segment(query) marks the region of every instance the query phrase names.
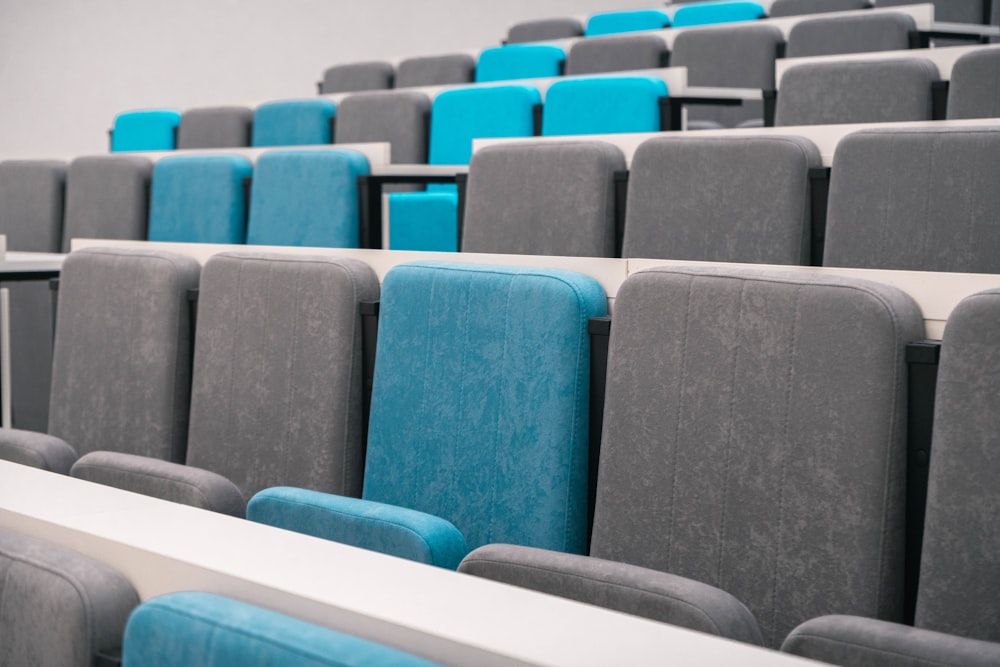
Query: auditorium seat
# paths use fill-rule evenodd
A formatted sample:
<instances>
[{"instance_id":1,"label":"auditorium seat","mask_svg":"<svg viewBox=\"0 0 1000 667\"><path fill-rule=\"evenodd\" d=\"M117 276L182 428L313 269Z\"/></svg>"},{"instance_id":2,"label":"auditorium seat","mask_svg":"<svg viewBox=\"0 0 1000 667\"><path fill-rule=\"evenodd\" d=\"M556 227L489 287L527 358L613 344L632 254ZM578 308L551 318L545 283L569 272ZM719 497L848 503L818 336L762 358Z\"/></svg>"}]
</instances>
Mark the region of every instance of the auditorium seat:
<instances>
[{"instance_id":1,"label":"auditorium seat","mask_svg":"<svg viewBox=\"0 0 1000 667\"><path fill-rule=\"evenodd\" d=\"M614 257L616 208L615 173L626 170L624 155L616 146L601 142L546 142L542 143L499 145L484 148L474 155L469 168L462 246L464 252L595 257Z\"/></svg>"},{"instance_id":2,"label":"auditorium seat","mask_svg":"<svg viewBox=\"0 0 1000 667\"><path fill-rule=\"evenodd\" d=\"M786 57L806 57L864 52L904 50L911 47L911 37L916 31L916 23L911 16L901 13L883 13L878 14L854 15L812 19L800 21L793 26L788 35L786 51Z\"/></svg>"},{"instance_id":3,"label":"auditorium seat","mask_svg":"<svg viewBox=\"0 0 1000 667\"><path fill-rule=\"evenodd\" d=\"M304 100L284 100L265 103L255 109L253 123L252 142L253 147L329 144L333 138L333 125L336 108L333 102L325 99L306 99Z\"/></svg>"},{"instance_id":4,"label":"auditorium seat","mask_svg":"<svg viewBox=\"0 0 1000 667\"><path fill-rule=\"evenodd\" d=\"M399 62L396 68L395 83L396 88L458 84L469 83L474 80L476 61L471 55L463 53L407 58Z\"/></svg>"},{"instance_id":5,"label":"auditorium seat","mask_svg":"<svg viewBox=\"0 0 1000 667\"><path fill-rule=\"evenodd\" d=\"M71 162L67 171L65 216L63 223L61 251L68 252L73 238L87 238L141 240L147 239L152 162L145 157L129 155L81 156Z\"/></svg>"},{"instance_id":6,"label":"auditorium seat","mask_svg":"<svg viewBox=\"0 0 1000 667\"><path fill-rule=\"evenodd\" d=\"M762 6L755 2L739 1L723 1L719 2L696 2L682 5L674 12L670 27L676 28L714 24L750 21L765 18L766 14Z\"/></svg>"},{"instance_id":7,"label":"auditorium seat","mask_svg":"<svg viewBox=\"0 0 1000 667\"><path fill-rule=\"evenodd\" d=\"M948 94L947 117L951 119L986 118L1000 118L1000 48L982 48L965 54L958 59L953 66Z\"/></svg>"},{"instance_id":8,"label":"auditorium seat","mask_svg":"<svg viewBox=\"0 0 1000 667\"><path fill-rule=\"evenodd\" d=\"M496 541L582 553L586 545L589 373L590 363L588 319L606 314L606 295L593 278L558 270L427 262L398 265L384 276L362 501L286 487L263 491L249 502L248 519L448 568L455 568L468 549Z\"/></svg>"},{"instance_id":9,"label":"auditorium seat","mask_svg":"<svg viewBox=\"0 0 1000 667\"><path fill-rule=\"evenodd\" d=\"M460 567L462 571L738 640L777 648L791 629L821 609L898 620L903 606L903 525L906 440L906 344L924 335L921 311L907 294L885 285L831 276L733 268L663 267L632 274L617 292L612 326L596 505L589 558L495 544L470 553Z\"/></svg>"},{"instance_id":10,"label":"auditorium seat","mask_svg":"<svg viewBox=\"0 0 1000 667\"><path fill-rule=\"evenodd\" d=\"M379 61L369 61L337 65L327 68L324 72L319 88L320 94L328 94L393 88L394 69L391 63Z\"/></svg>"},{"instance_id":11,"label":"auditorium seat","mask_svg":"<svg viewBox=\"0 0 1000 667\"><path fill-rule=\"evenodd\" d=\"M810 261L810 169L822 166L818 148L807 139L791 136L700 137L696 136L659 137L643 142L635 152L630 171L622 256L704 261L808 265Z\"/></svg>"},{"instance_id":12,"label":"auditorium seat","mask_svg":"<svg viewBox=\"0 0 1000 667\"><path fill-rule=\"evenodd\" d=\"M509 44L559 39L577 37L583 35L583 26L576 18L559 18L532 20L516 23L509 28L505 42Z\"/></svg>"},{"instance_id":13,"label":"auditorium seat","mask_svg":"<svg viewBox=\"0 0 1000 667\"><path fill-rule=\"evenodd\" d=\"M352 94L341 100L338 112L336 143L388 142L390 146L390 156L392 164L412 164L427 163L428 131L431 103L426 94L403 90Z\"/></svg>"},{"instance_id":14,"label":"auditorium seat","mask_svg":"<svg viewBox=\"0 0 1000 667\"><path fill-rule=\"evenodd\" d=\"M182 113L177 135L177 149L245 147L251 144L253 117L253 111L247 107L237 106L222 106L188 109Z\"/></svg>"},{"instance_id":15,"label":"auditorium seat","mask_svg":"<svg viewBox=\"0 0 1000 667\"><path fill-rule=\"evenodd\" d=\"M644 69L655 69L663 66L668 52L664 41L657 35L627 35L593 38L574 42L566 57L565 73L569 75L592 74Z\"/></svg>"},{"instance_id":16,"label":"auditorium seat","mask_svg":"<svg viewBox=\"0 0 1000 667\"><path fill-rule=\"evenodd\" d=\"M871 0L774 0L768 11L769 18L774 18L841 11L866 9L872 6Z\"/></svg>"},{"instance_id":17,"label":"auditorium seat","mask_svg":"<svg viewBox=\"0 0 1000 667\"><path fill-rule=\"evenodd\" d=\"M618 11L595 14L589 17L584 33L587 37L627 32L661 29L670 26L670 18L666 12L656 9L636 10Z\"/></svg>"},{"instance_id":18,"label":"auditorium seat","mask_svg":"<svg viewBox=\"0 0 1000 667\"><path fill-rule=\"evenodd\" d=\"M982 24L987 6L993 0L931 0L934 7L934 21L942 22L975 24ZM911 0L877 0L876 5L880 8L892 6L910 5L915 3Z\"/></svg>"},{"instance_id":19,"label":"auditorium seat","mask_svg":"<svg viewBox=\"0 0 1000 667\"><path fill-rule=\"evenodd\" d=\"M546 136L628 132L655 132L661 129L660 101L668 95L667 85L662 79L645 76L603 76L559 80L546 90L541 133Z\"/></svg>"},{"instance_id":20,"label":"auditorium seat","mask_svg":"<svg viewBox=\"0 0 1000 667\"><path fill-rule=\"evenodd\" d=\"M482 51L479 56L475 71L475 81L479 83L507 80L560 76L566 56L562 48L551 45L521 44L488 48Z\"/></svg>"},{"instance_id":21,"label":"auditorium seat","mask_svg":"<svg viewBox=\"0 0 1000 667\"><path fill-rule=\"evenodd\" d=\"M833 616L811 620L798 627L787 639L782 650L840 666L899 667L906 665L940 665L982 667L1000 664L1000 603L995 593L1000 587L1000 529L995 519L1000 509L1000 490L996 484L1000 469L995 435L1000 429L1000 358L996 336L1000 326L1000 291L993 289L963 299L949 317L943 338L938 374L929 473L929 483L915 622L912 627L847 616Z\"/></svg>"},{"instance_id":22,"label":"auditorium seat","mask_svg":"<svg viewBox=\"0 0 1000 667\"><path fill-rule=\"evenodd\" d=\"M360 302L378 299L378 279L368 265L353 259L249 253L221 253L212 256L204 266L199 292L189 431L185 456L168 461L111 451L96 451L83 456L70 469L74 477L238 516L244 514L245 500L262 488L282 484L358 496L363 472L362 365Z\"/></svg>"},{"instance_id":23,"label":"auditorium seat","mask_svg":"<svg viewBox=\"0 0 1000 667\"><path fill-rule=\"evenodd\" d=\"M111 133L111 151L140 151L171 150L176 147L176 133L181 117L179 112L169 109L154 109L124 112L116 116Z\"/></svg>"}]
</instances>

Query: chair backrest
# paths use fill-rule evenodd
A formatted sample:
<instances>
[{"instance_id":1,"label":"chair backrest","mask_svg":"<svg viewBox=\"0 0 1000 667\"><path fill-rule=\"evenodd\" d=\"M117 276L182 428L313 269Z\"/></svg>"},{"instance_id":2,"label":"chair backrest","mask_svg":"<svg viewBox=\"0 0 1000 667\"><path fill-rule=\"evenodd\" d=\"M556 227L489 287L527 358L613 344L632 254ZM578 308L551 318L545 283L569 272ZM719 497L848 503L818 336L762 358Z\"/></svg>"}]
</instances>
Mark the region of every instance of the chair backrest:
<instances>
[{"instance_id":1,"label":"chair backrest","mask_svg":"<svg viewBox=\"0 0 1000 667\"><path fill-rule=\"evenodd\" d=\"M320 93L327 94L393 88L394 69L391 63L379 61L371 61L338 65L327 68L324 72L320 88Z\"/></svg>"},{"instance_id":2,"label":"chair backrest","mask_svg":"<svg viewBox=\"0 0 1000 667\"><path fill-rule=\"evenodd\" d=\"M364 155L351 150L331 149L327 150L275 150L262 155L255 164L246 241L250 244L357 248L359 243L358 176L369 174L369 164Z\"/></svg>"},{"instance_id":3,"label":"chair backrest","mask_svg":"<svg viewBox=\"0 0 1000 667\"><path fill-rule=\"evenodd\" d=\"M983 23L985 5L992 0L931 0L934 6L934 21L945 22L979 24ZM876 0L876 5L881 8L891 6L909 5L914 4L911 0Z\"/></svg>"},{"instance_id":4,"label":"chair backrest","mask_svg":"<svg viewBox=\"0 0 1000 667\"><path fill-rule=\"evenodd\" d=\"M480 54L475 68L475 82L485 82L542 77L556 77L562 73L562 66L566 56L562 48L553 45L517 44L506 46L494 47L483 50Z\"/></svg>"},{"instance_id":5,"label":"chair backrest","mask_svg":"<svg viewBox=\"0 0 1000 667\"><path fill-rule=\"evenodd\" d=\"M252 165L245 157L226 155L186 155L163 158L156 163L153 169L148 235L150 241L159 241L242 244L246 238L246 182L252 174Z\"/></svg>"},{"instance_id":6,"label":"chair backrest","mask_svg":"<svg viewBox=\"0 0 1000 667\"><path fill-rule=\"evenodd\" d=\"M560 142L490 146L473 155L469 170L462 250L472 252L598 257L613 257L615 253L615 173L626 169L624 157L618 147L600 142Z\"/></svg>"},{"instance_id":7,"label":"chair backrest","mask_svg":"<svg viewBox=\"0 0 1000 667\"><path fill-rule=\"evenodd\" d=\"M668 94L667 86L662 79L642 76L599 77L561 80L551 85L546 92L542 125L542 135L562 135L631 132L646 132L659 131L661 127L660 100Z\"/></svg>"},{"instance_id":8,"label":"chair backrest","mask_svg":"<svg viewBox=\"0 0 1000 667\"><path fill-rule=\"evenodd\" d=\"M905 344L924 335L920 308L905 294L888 286L861 281L767 270L664 267L631 275L617 292L610 344L604 422L591 555L667 572L721 588L743 602L756 617L766 645L775 646L800 622L827 613L850 613L898 621L902 613L906 400Z\"/></svg>"},{"instance_id":9,"label":"chair backrest","mask_svg":"<svg viewBox=\"0 0 1000 667\"><path fill-rule=\"evenodd\" d=\"M383 284L363 498L434 514L452 523L464 536L470 549L493 541L581 553L586 543L589 355L588 318L604 315L607 301L602 288L590 277L556 270L432 263L398 265L386 275Z\"/></svg>"},{"instance_id":10,"label":"chair backrest","mask_svg":"<svg viewBox=\"0 0 1000 667\"><path fill-rule=\"evenodd\" d=\"M61 247L64 208L66 173L66 163L54 160L7 160L0 163L0 234L6 235L8 251L59 252Z\"/></svg>"},{"instance_id":11,"label":"chair backrest","mask_svg":"<svg viewBox=\"0 0 1000 667\"><path fill-rule=\"evenodd\" d=\"M948 119L989 118L1000 118L1000 48L984 48L967 53L959 58L953 66L948 95L947 115Z\"/></svg>"},{"instance_id":12,"label":"chair backrest","mask_svg":"<svg viewBox=\"0 0 1000 667\"><path fill-rule=\"evenodd\" d=\"M809 140L799 137L689 137L661 137L646 141L638 147L631 165L622 256L688 260L779 264L808 264L810 259L810 169L822 165L819 151Z\"/></svg>"},{"instance_id":13,"label":"chair backrest","mask_svg":"<svg viewBox=\"0 0 1000 667\"><path fill-rule=\"evenodd\" d=\"M71 443L80 455L97 450L108 450L182 462L187 436L191 355L188 292L198 287L199 265L192 258L159 251L96 249L77 251L69 255L62 266L54 348L49 433Z\"/></svg>"},{"instance_id":14,"label":"chair backrest","mask_svg":"<svg viewBox=\"0 0 1000 667\"><path fill-rule=\"evenodd\" d=\"M727 2L699 2L683 5L675 11L671 23L672 27L683 27L724 23L751 21L764 18L766 14L762 6L756 2L740 1L731 1Z\"/></svg>"},{"instance_id":15,"label":"chair backrest","mask_svg":"<svg viewBox=\"0 0 1000 667\"><path fill-rule=\"evenodd\" d=\"M793 26L787 38L786 57L804 57L851 53L902 50L911 48L910 35L917 30L914 18L906 14L885 13L879 14L819 18L802 21Z\"/></svg>"},{"instance_id":16,"label":"chair backrest","mask_svg":"<svg viewBox=\"0 0 1000 667\"><path fill-rule=\"evenodd\" d=\"M237 106L222 106L190 109L183 112L178 128L177 137L177 149L206 148L246 147L251 143L253 111L247 107Z\"/></svg>"},{"instance_id":17,"label":"chair backrest","mask_svg":"<svg viewBox=\"0 0 1000 667\"><path fill-rule=\"evenodd\" d=\"M5 611L0 617L0 634L3 638L3 665L44 665L48 667L84 667L99 663L99 656L110 658L118 653L129 612L140 602L136 591L122 574L77 552L0 527L0 579L5 583L0 589L0 605Z\"/></svg>"},{"instance_id":18,"label":"chair backrest","mask_svg":"<svg viewBox=\"0 0 1000 667\"><path fill-rule=\"evenodd\" d=\"M463 53L455 53L432 56L415 57L402 60L397 64L395 79L395 88L457 84L473 82L475 70L475 60L471 55Z\"/></svg>"},{"instance_id":19,"label":"chair backrest","mask_svg":"<svg viewBox=\"0 0 1000 667\"><path fill-rule=\"evenodd\" d=\"M871 0L774 0L768 11L769 17L773 18L811 14L864 9L871 7Z\"/></svg>"},{"instance_id":20,"label":"chair backrest","mask_svg":"<svg viewBox=\"0 0 1000 667\"><path fill-rule=\"evenodd\" d=\"M670 17L665 11L650 9L648 10L635 10L608 12L591 15L587 22L584 33L587 37L626 32L661 29L670 26Z\"/></svg>"},{"instance_id":21,"label":"chair backrest","mask_svg":"<svg viewBox=\"0 0 1000 667\"><path fill-rule=\"evenodd\" d=\"M432 164L468 164L472 154L472 140L476 138L533 136L534 132L534 107L542 101L537 89L529 86L511 85L461 88L446 91L435 97L432 107L430 144L428 161Z\"/></svg>"},{"instance_id":22,"label":"chair backrest","mask_svg":"<svg viewBox=\"0 0 1000 667\"><path fill-rule=\"evenodd\" d=\"M798 125L932 120L933 114L932 83L940 78L937 68L931 61L919 58L906 58L894 60L848 61L801 64L786 70L780 82L775 114L775 125Z\"/></svg>"},{"instance_id":23,"label":"chair backrest","mask_svg":"<svg viewBox=\"0 0 1000 667\"><path fill-rule=\"evenodd\" d=\"M325 99L307 99L303 100L285 100L266 103L257 107L254 113L252 139L252 146L280 146L330 144L333 138L332 123L336 109L334 103Z\"/></svg>"},{"instance_id":24,"label":"chair backrest","mask_svg":"<svg viewBox=\"0 0 1000 667\"><path fill-rule=\"evenodd\" d=\"M559 18L535 20L520 22L511 26L508 31L506 41L509 44L576 37L583 35L583 26L579 20L567 17L568 18Z\"/></svg>"},{"instance_id":25,"label":"chair backrest","mask_svg":"<svg viewBox=\"0 0 1000 667\"><path fill-rule=\"evenodd\" d=\"M569 75L590 74L660 68L663 64L664 55L668 51L661 37L654 35L626 35L580 40L573 44L566 57L565 73Z\"/></svg>"},{"instance_id":26,"label":"chair backrest","mask_svg":"<svg viewBox=\"0 0 1000 667\"><path fill-rule=\"evenodd\" d=\"M199 299L187 464L222 475L234 483L247 499L267 486L288 485L350 496L360 495L364 461L362 407L361 320L358 302L378 300L378 279L368 265L355 260L326 257L289 256L255 253L222 253L213 256L204 267Z\"/></svg>"},{"instance_id":27,"label":"chair backrest","mask_svg":"<svg viewBox=\"0 0 1000 667\"><path fill-rule=\"evenodd\" d=\"M176 147L176 133L181 117L180 112L168 109L155 109L124 112L116 116L113 124L111 142L111 151L138 151L171 150Z\"/></svg>"},{"instance_id":28,"label":"chair backrest","mask_svg":"<svg viewBox=\"0 0 1000 667\"><path fill-rule=\"evenodd\" d=\"M391 163L415 164L427 162L429 121L431 102L425 94L411 91L386 91L350 95L342 100L339 107L336 134L336 143L390 142Z\"/></svg>"},{"instance_id":29,"label":"chair backrest","mask_svg":"<svg viewBox=\"0 0 1000 667\"><path fill-rule=\"evenodd\" d=\"M147 238L152 164L147 158L127 155L82 156L70 162L66 179L66 200L63 230L62 251L68 253L72 238L89 238L143 240Z\"/></svg>"},{"instance_id":30,"label":"chair backrest","mask_svg":"<svg viewBox=\"0 0 1000 667\"><path fill-rule=\"evenodd\" d=\"M995 128L869 130L852 134L838 143L831 177L824 265L832 266L982 273L1000 273L1000 241L995 231L1000 208L1000 192L995 186L994 176L1000 168L1000 132Z\"/></svg>"}]
</instances>

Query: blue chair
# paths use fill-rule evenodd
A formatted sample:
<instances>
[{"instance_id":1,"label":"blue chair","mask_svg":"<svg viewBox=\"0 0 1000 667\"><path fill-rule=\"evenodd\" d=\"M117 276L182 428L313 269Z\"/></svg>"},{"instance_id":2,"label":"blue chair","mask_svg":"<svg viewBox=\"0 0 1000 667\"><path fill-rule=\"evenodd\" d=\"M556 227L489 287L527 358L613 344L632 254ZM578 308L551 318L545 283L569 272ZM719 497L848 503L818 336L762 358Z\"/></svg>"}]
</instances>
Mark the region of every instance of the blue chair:
<instances>
[{"instance_id":1,"label":"blue chair","mask_svg":"<svg viewBox=\"0 0 1000 667\"><path fill-rule=\"evenodd\" d=\"M668 88L664 81L653 77L635 76L609 77L566 79L551 85L546 94L543 113L542 134L546 136L630 132L653 132L661 130L660 100L668 95Z\"/></svg>"},{"instance_id":2,"label":"blue chair","mask_svg":"<svg viewBox=\"0 0 1000 667\"><path fill-rule=\"evenodd\" d=\"M594 36L646 30L654 30L666 28L671 24L670 17L665 11L650 9L648 10L620 11L603 13L593 15L589 18L584 33L586 37Z\"/></svg>"},{"instance_id":3,"label":"blue chair","mask_svg":"<svg viewBox=\"0 0 1000 667\"><path fill-rule=\"evenodd\" d=\"M724 2L687 3L678 8L673 17L672 27L682 27L734 22L749 21L765 18L766 14L762 6L754 2L740 1Z\"/></svg>"},{"instance_id":4,"label":"blue chair","mask_svg":"<svg viewBox=\"0 0 1000 667\"><path fill-rule=\"evenodd\" d=\"M489 48L481 52L475 70L475 82L484 82L541 77L553 77L562 75L562 68L566 55L562 48L552 45L512 45Z\"/></svg>"},{"instance_id":5,"label":"blue chair","mask_svg":"<svg viewBox=\"0 0 1000 667\"><path fill-rule=\"evenodd\" d=\"M166 109L126 111L116 116L111 134L111 152L138 151L173 150L176 146L176 132L182 115L177 111Z\"/></svg>"},{"instance_id":6,"label":"blue chair","mask_svg":"<svg viewBox=\"0 0 1000 667\"><path fill-rule=\"evenodd\" d=\"M254 113L253 130L251 145L255 147L330 144L333 138L332 123L336 109L334 103L325 99L306 99L304 100L285 100L266 103L258 106Z\"/></svg>"},{"instance_id":7,"label":"blue chair","mask_svg":"<svg viewBox=\"0 0 1000 667\"><path fill-rule=\"evenodd\" d=\"M156 163L153 170L148 237L149 241L162 241L241 244L246 241L246 191L244 183L251 175L252 165L246 158L228 155L211 155L181 156L166 157Z\"/></svg>"},{"instance_id":8,"label":"blue chair","mask_svg":"<svg viewBox=\"0 0 1000 667\"><path fill-rule=\"evenodd\" d=\"M272 151L262 155L255 163L247 235L247 244L325 247L358 247L359 229L357 177L369 173L369 161L361 154L349 149Z\"/></svg>"},{"instance_id":9,"label":"blue chair","mask_svg":"<svg viewBox=\"0 0 1000 667\"><path fill-rule=\"evenodd\" d=\"M589 373L588 320L606 313L606 296L592 278L558 270L437 263L416 263L397 266L386 275L381 294L381 310L362 500L285 487L263 490L248 503L248 519L448 568L454 568L469 549L493 541L551 548L561 552L582 553L586 545Z\"/></svg>"}]
</instances>

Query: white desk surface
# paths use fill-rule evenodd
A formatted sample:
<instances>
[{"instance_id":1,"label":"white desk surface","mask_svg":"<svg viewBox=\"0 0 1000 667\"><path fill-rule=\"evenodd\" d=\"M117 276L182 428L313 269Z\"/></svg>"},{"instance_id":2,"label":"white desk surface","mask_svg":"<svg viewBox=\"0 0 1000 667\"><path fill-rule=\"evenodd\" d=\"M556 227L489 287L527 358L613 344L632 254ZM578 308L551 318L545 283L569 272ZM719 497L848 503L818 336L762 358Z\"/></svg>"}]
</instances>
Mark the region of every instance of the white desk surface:
<instances>
[{"instance_id":1,"label":"white desk surface","mask_svg":"<svg viewBox=\"0 0 1000 667\"><path fill-rule=\"evenodd\" d=\"M39 271L51 271L60 269L66 255L59 253L26 252L8 251L0 259L0 274L7 273L29 273Z\"/></svg>"}]
</instances>

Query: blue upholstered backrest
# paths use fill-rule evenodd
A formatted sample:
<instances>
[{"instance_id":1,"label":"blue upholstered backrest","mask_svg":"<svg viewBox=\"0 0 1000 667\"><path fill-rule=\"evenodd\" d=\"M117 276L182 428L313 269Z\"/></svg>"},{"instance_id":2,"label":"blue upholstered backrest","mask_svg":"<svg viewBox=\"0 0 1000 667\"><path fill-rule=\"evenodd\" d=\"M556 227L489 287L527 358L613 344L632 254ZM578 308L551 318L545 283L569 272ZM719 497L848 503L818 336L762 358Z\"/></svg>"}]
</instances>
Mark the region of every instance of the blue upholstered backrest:
<instances>
[{"instance_id":1,"label":"blue upholstered backrest","mask_svg":"<svg viewBox=\"0 0 1000 667\"><path fill-rule=\"evenodd\" d=\"M533 132L533 107L542 101L537 89L527 86L514 85L477 88L463 88L446 91L436 97L432 107L429 164L469 164L472 152L472 142L474 138L531 136Z\"/></svg>"},{"instance_id":2,"label":"blue upholstered backrest","mask_svg":"<svg viewBox=\"0 0 1000 667\"><path fill-rule=\"evenodd\" d=\"M547 90L543 114L542 135L561 135L630 132L652 132L661 130L659 100L669 93L663 80L651 77L595 77L578 79L567 79L555 83Z\"/></svg>"},{"instance_id":3,"label":"blue upholstered backrest","mask_svg":"<svg viewBox=\"0 0 1000 667\"><path fill-rule=\"evenodd\" d=\"M643 10L610 12L592 15L589 19L584 34L588 36L593 36L644 30L654 30L664 28L670 25L670 19L665 11L650 9Z\"/></svg>"},{"instance_id":4,"label":"blue upholstered backrest","mask_svg":"<svg viewBox=\"0 0 1000 667\"><path fill-rule=\"evenodd\" d=\"M252 146L280 146L326 144L332 143L331 119L335 114L335 103L325 99L307 99L305 100L286 100L271 102L258 106L254 114Z\"/></svg>"},{"instance_id":5,"label":"blue upholstered backrest","mask_svg":"<svg viewBox=\"0 0 1000 667\"><path fill-rule=\"evenodd\" d=\"M431 663L388 647L305 622L282 614L214 594L199 592L182 592L164 595L147 601L134 611L127 624L123 652L123 665L139 667L169 667L258 665L272 667L359 667L363 665L376 665L388 667L433 667Z\"/></svg>"},{"instance_id":6,"label":"blue upholstered backrest","mask_svg":"<svg viewBox=\"0 0 1000 667\"><path fill-rule=\"evenodd\" d=\"M588 319L606 313L606 297L601 287L590 277L556 270L435 263L402 264L388 273L383 283L380 323L363 497L437 515L453 523L464 535L470 549L493 541L582 553L585 544L589 377Z\"/></svg>"},{"instance_id":7,"label":"blue upholstered backrest","mask_svg":"<svg viewBox=\"0 0 1000 667\"><path fill-rule=\"evenodd\" d=\"M712 2L685 4L678 8L674 14L672 23L673 27L692 26L755 20L765 17L765 12L762 6L755 2L737 1L730 2Z\"/></svg>"},{"instance_id":8,"label":"blue upholstered backrest","mask_svg":"<svg viewBox=\"0 0 1000 667\"><path fill-rule=\"evenodd\" d=\"M481 52L475 70L475 81L481 82L538 77L552 77L561 75L561 64L565 59L565 52L559 46L538 44L512 45L489 48Z\"/></svg>"},{"instance_id":9,"label":"blue upholstered backrest","mask_svg":"<svg viewBox=\"0 0 1000 667\"><path fill-rule=\"evenodd\" d=\"M267 152L255 163L246 243L268 245L290 245L320 247L358 247L358 203L357 176L369 174L369 163L363 155L354 151L333 149L329 150L296 150Z\"/></svg>"},{"instance_id":10,"label":"blue upholstered backrest","mask_svg":"<svg viewBox=\"0 0 1000 667\"><path fill-rule=\"evenodd\" d=\"M250 177L253 165L246 158L227 155L198 155L194 156L171 156L157 162L153 170L149 225L149 240L212 243L244 243L246 232L246 201L244 179Z\"/></svg>"},{"instance_id":11,"label":"blue upholstered backrest","mask_svg":"<svg viewBox=\"0 0 1000 667\"><path fill-rule=\"evenodd\" d=\"M178 111L166 109L157 110L140 110L121 113L115 118L112 134L111 151L173 150L176 144L176 129L180 121L181 115Z\"/></svg>"}]
</instances>

